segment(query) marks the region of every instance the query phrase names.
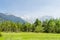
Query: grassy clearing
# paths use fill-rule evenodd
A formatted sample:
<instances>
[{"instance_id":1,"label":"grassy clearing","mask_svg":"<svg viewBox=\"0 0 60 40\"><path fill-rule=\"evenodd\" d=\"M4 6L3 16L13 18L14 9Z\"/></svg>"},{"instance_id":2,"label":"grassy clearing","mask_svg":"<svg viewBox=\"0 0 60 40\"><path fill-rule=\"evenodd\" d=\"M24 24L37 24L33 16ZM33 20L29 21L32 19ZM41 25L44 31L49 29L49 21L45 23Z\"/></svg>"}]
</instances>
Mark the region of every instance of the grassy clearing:
<instances>
[{"instance_id":1,"label":"grassy clearing","mask_svg":"<svg viewBox=\"0 0 60 40\"><path fill-rule=\"evenodd\" d=\"M0 37L0 40L60 40L60 34L56 34L48 33L34 33L28 32L30 33L25 32L17 33L8 33L2 32L2 37Z\"/></svg>"}]
</instances>

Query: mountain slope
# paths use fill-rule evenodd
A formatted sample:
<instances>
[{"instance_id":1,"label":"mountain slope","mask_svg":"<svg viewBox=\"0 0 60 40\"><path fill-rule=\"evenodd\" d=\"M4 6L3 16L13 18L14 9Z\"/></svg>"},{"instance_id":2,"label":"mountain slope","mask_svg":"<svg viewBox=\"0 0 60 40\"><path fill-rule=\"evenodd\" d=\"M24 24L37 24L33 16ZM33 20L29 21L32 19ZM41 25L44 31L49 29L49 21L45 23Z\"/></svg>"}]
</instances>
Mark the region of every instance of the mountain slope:
<instances>
[{"instance_id":1,"label":"mountain slope","mask_svg":"<svg viewBox=\"0 0 60 40\"><path fill-rule=\"evenodd\" d=\"M24 21L22 18L14 16L15 15L8 15L1 13L0 14L0 18L4 20L10 20L8 21L18 22L25 23L25 19Z\"/></svg>"}]
</instances>

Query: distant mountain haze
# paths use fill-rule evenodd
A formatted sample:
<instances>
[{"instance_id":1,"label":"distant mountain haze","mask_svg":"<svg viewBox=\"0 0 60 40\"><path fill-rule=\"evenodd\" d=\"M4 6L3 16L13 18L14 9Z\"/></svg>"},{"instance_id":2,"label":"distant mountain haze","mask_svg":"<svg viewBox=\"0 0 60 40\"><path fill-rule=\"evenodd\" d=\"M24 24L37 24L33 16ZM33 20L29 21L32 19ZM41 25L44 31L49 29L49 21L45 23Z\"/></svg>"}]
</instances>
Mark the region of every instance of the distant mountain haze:
<instances>
[{"instance_id":1,"label":"distant mountain haze","mask_svg":"<svg viewBox=\"0 0 60 40\"><path fill-rule=\"evenodd\" d=\"M45 21L46 19L49 20L52 18L55 18L51 16L47 16L37 17L26 16L25 16L21 17L21 18L28 22L33 23L34 23L37 18L42 21Z\"/></svg>"},{"instance_id":2,"label":"distant mountain haze","mask_svg":"<svg viewBox=\"0 0 60 40\"><path fill-rule=\"evenodd\" d=\"M9 20L10 21L17 22L26 23L24 22L34 23L37 18L37 17L30 17L28 16L18 17L14 15L7 15L3 13L0 13L0 21ZM47 18L48 20L54 17L50 16L41 16L43 17L38 17L38 19L42 21L46 20Z\"/></svg>"},{"instance_id":3,"label":"distant mountain haze","mask_svg":"<svg viewBox=\"0 0 60 40\"><path fill-rule=\"evenodd\" d=\"M0 13L0 17L1 21L4 20L10 20L8 21L18 22L25 23L26 21L19 17L12 15L7 15L3 13Z\"/></svg>"},{"instance_id":4,"label":"distant mountain haze","mask_svg":"<svg viewBox=\"0 0 60 40\"><path fill-rule=\"evenodd\" d=\"M45 21L46 19L49 20L54 17L50 16L44 16L40 18L41 21Z\"/></svg>"}]
</instances>

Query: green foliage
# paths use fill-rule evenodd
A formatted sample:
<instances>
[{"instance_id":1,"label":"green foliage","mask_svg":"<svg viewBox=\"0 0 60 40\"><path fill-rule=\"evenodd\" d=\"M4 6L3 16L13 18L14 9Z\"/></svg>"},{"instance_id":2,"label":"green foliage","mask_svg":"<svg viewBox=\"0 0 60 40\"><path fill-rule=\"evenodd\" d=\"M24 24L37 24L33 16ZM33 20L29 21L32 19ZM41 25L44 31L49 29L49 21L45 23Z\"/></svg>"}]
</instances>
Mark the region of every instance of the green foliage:
<instances>
[{"instance_id":1,"label":"green foliage","mask_svg":"<svg viewBox=\"0 0 60 40\"><path fill-rule=\"evenodd\" d=\"M42 22L40 20L36 19L35 24L34 22L35 26L42 25Z\"/></svg>"},{"instance_id":2,"label":"green foliage","mask_svg":"<svg viewBox=\"0 0 60 40\"><path fill-rule=\"evenodd\" d=\"M3 32L40 32L53 33L60 33L60 19L52 19L43 21L43 22L38 19L36 19L36 21L32 24L27 22L23 24L18 22L6 21L0 22L0 31Z\"/></svg>"},{"instance_id":3,"label":"green foliage","mask_svg":"<svg viewBox=\"0 0 60 40\"><path fill-rule=\"evenodd\" d=\"M44 30L45 33L46 31L48 34L48 26L49 28L48 23L50 21L46 20L44 21L43 22L42 27L44 27L43 31Z\"/></svg>"},{"instance_id":4,"label":"green foliage","mask_svg":"<svg viewBox=\"0 0 60 40\"><path fill-rule=\"evenodd\" d=\"M54 34L55 30L55 25L56 25L54 20L52 19L50 19L48 23L49 28L48 26L48 32L52 33L53 32Z\"/></svg>"},{"instance_id":5,"label":"green foliage","mask_svg":"<svg viewBox=\"0 0 60 40\"><path fill-rule=\"evenodd\" d=\"M43 31L42 22L39 20L37 18L34 24L35 24L35 32L42 32Z\"/></svg>"},{"instance_id":6,"label":"green foliage","mask_svg":"<svg viewBox=\"0 0 60 40\"><path fill-rule=\"evenodd\" d=\"M43 27L38 26L35 28L35 32L43 32Z\"/></svg>"},{"instance_id":7,"label":"green foliage","mask_svg":"<svg viewBox=\"0 0 60 40\"><path fill-rule=\"evenodd\" d=\"M55 23L56 21L56 25L55 29L56 33L60 33L60 19L56 19Z\"/></svg>"},{"instance_id":8,"label":"green foliage","mask_svg":"<svg viewBox=\"0 0 60 40\"><path fill-rule=\"evenodd\" d=\"M0 31L0 33L0 38L2 35Z\"/></svg>"}]
</instances>

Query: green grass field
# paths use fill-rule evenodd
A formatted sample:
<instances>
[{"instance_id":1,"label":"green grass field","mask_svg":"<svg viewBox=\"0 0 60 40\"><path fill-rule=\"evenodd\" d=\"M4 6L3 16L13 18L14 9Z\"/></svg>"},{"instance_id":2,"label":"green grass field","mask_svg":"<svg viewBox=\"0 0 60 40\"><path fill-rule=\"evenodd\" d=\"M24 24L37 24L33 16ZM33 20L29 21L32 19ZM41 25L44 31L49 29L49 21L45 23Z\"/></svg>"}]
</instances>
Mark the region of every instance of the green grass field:
<instances>
[{"instance_id":1,"label":"green grass field","mask_svg":"<svg viewBox=\"0 0 60 40\"><path fill-rule=\"evenodd\" d=\"M60 34L56 34L48 33L34 33L28 32L30 33L26 32L16 33L8 33L2 32L2 37L0 37L0 40L60 40Z\"/></svg>"}]
</instances>

